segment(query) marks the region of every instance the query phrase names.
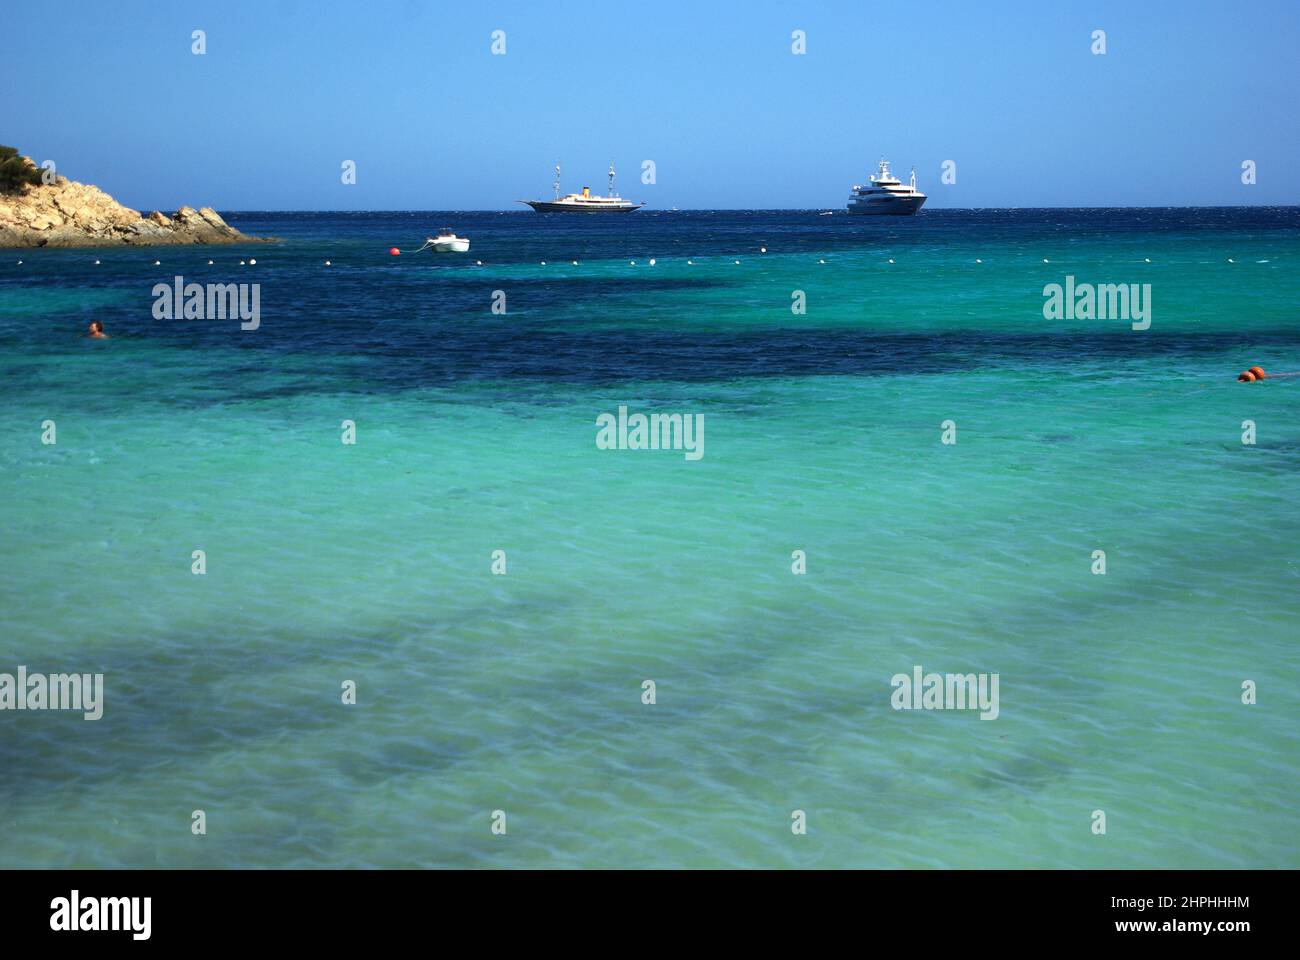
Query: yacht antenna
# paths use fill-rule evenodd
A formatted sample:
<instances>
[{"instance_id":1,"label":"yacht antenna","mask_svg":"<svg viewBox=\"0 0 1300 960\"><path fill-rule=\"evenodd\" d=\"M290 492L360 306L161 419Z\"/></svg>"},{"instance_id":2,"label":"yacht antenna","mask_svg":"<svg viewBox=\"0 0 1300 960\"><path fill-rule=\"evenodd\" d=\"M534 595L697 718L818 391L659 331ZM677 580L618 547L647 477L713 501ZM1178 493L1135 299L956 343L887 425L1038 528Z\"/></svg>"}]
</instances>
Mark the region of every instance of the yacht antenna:
<instances>
[{"instance_id":1,"label":"yacht antenna","mask_svg":"<svg viewBox=\"0 0 1300 960\"><path fill-rule=\"evenodd\" d=\"M911 183L910 183L912 192L915 193L916 191L916 179L915 168L913 165L911 172Z\"/></svg>"},{"instance_id":2,"label":"yacht antenna","mask_svg":"<svg viewBox=\"0 0 1300 960\"><path fill-rule=\"evenodd\" d=\"M613 160L611 162L608 175L609 177L609 192L608 194L611 198L615 195L614 191L615 171Z\"/></svg>"},{"instance_id":3,"label":"yacht antenna","mask_svg":"<svg viewBox=\"0 0 1300 960\"><path fill-rule=\"evenodd\" d=\"M558 159L555 169L556 175L554 185L555 196L557 200L560 198L560 180L561 168Z\"/></svg>"}]
</instances>

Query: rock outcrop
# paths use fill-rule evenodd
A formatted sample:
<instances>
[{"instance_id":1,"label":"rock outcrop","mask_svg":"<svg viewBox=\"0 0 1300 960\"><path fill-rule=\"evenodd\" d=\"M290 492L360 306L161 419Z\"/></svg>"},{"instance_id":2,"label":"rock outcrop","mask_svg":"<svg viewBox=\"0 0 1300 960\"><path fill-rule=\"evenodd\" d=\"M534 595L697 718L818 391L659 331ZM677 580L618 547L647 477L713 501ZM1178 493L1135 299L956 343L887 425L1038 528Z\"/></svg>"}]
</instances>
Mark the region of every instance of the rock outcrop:
<instances>
[{"instance_id":1,"label":"rock outcrop","mask_svg":"<svg viewBox=\"0 0 1300 960\"><path fill-rule=\"evenodd\" d=\"M60 175L53 183L23 186L14 192L0 192L0 247L86 247L127 245L206 244L256 242L267 238L249 237L232 228L211 208L195 209L185 206L169 217L155 210L147 217L119 203L95 186L70 181Z\"/></svg>"}]
</instances>

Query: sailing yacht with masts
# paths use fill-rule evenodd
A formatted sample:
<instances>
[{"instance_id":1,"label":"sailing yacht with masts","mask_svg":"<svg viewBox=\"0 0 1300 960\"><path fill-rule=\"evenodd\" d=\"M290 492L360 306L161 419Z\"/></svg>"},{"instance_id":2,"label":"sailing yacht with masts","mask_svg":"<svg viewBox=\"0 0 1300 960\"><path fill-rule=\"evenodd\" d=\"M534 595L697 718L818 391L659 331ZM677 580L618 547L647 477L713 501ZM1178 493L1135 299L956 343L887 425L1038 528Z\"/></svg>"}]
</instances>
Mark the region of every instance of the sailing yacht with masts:
<instances>
[{"instance_id":1,"label":"sailing yacht with masts","mask_svg":"<svg viewBox=\"0 0 1300 960\"><path fill-rule=\"evenodd\" d=\"M581 193L573 193L560 197L560 180L561 168L558 161L555 168L555 179L554 183L555 197L554 201L517 201L528 204L537 212L618 213L632 212L645 205L625 200L616 194L614 189L615 173L614 165L611 161L608 173L609 181L608 196L593 196L589 187L584 186Z\"/></svg>"}]
</instances>

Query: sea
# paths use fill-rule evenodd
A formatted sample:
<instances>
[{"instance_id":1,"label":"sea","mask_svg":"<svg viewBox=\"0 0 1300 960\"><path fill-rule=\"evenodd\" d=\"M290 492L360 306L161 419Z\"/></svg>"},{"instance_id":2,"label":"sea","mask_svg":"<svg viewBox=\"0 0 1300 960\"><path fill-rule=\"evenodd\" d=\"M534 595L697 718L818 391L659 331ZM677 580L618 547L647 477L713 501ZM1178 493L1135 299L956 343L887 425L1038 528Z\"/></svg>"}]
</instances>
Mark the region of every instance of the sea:
<instances>
[{"instance_id":1,"label":"sea","mask_svg":"<svg viewBox=\"0 0 1300 960\"><path fill-rule=\"evenodd\" d=\"M654 211L594 218L514 212L230 213L229 223L275 244L0 252L0 708L5 673L102 675L102 717L33 706L13 684L0 712L0 868L1300 868L1300 377L1238 382L1241 371L1300 372L1300 207L1176 209L925 210L913 218L858 218L827 211ZM996 679L996 711L945 697L899 709L900 681L916 674ZM169 311L180 284L246 284L256 320ZM1051 310L1052 289L1127 291L1133 310ZM670 425L656 449L599 431L621 411ZM417 249L444 225L472 240L467 255ZM672 415L700 426L696 457L676 443Z\"/></svg>"}]
</instances>

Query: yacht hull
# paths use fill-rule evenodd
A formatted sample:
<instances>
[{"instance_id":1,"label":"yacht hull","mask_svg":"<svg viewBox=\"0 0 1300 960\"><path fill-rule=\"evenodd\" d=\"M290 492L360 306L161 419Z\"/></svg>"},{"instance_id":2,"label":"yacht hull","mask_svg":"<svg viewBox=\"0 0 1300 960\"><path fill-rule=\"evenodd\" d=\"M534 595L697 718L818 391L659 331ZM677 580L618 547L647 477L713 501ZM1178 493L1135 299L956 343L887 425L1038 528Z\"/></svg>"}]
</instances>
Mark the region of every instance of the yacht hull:
<instances>
[{"instance_id":1,"label":"yacht hull","mask_svg":"<svg viewBox=\"0 0 1300 960\"><path fill-rule=\"evenodd\" d=\"M436 253L461 253L468 252L470 244L468 239L461 238L456 240L436 241L432 242L432 250Z\"/></svg>"},{"instance_id":2,"label":"yacht hull","mask_svg":"<svg viewBox=\"0 0 1300 960\"><path fill-rule=\"evenodd\" d=\"M623 204L615 205L575 204L558 202L538 201L524 201L537 212L550 213L568 213L591 214L622 213L632 212L639 209L644 204Z\"/></svg>"},{"instance_id":3,"label":"yacht hull","mask_svg":"<svg viewBox=\"0 0 1300 960\"><path fill-rule=\"evenodd\" d=\"M913 215L919 211L924 204L927 198L921 197L893 198L847 204L847 212L855 215L878 216L900 216Z\"/></svg>"}]
</instances>

